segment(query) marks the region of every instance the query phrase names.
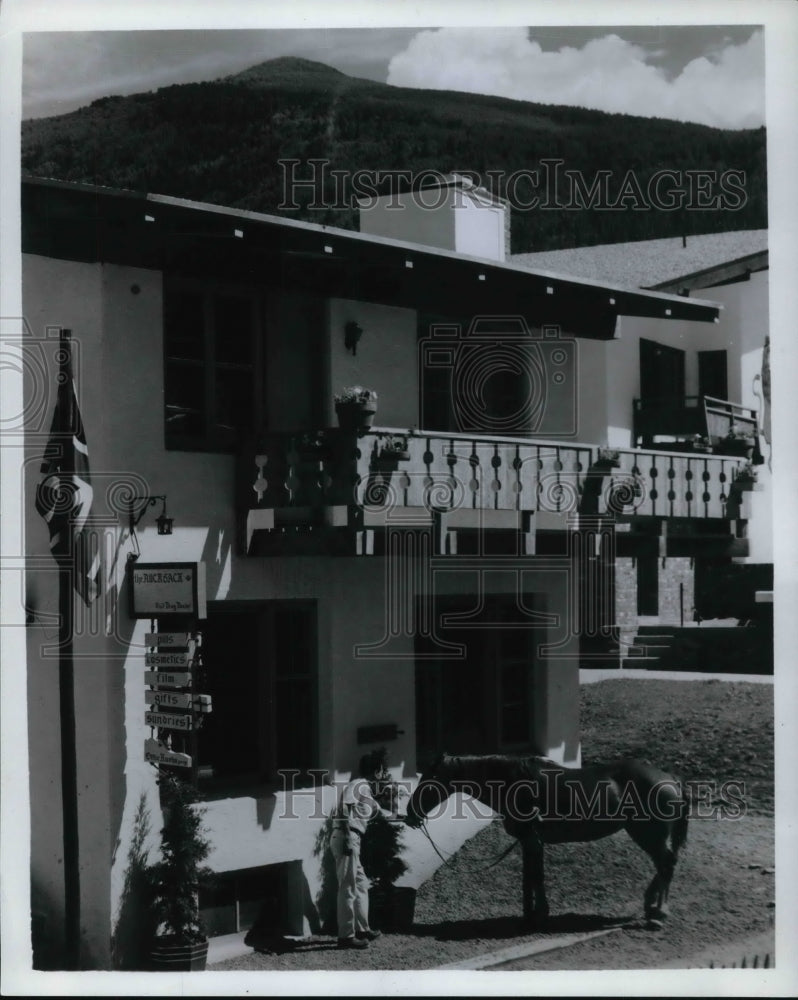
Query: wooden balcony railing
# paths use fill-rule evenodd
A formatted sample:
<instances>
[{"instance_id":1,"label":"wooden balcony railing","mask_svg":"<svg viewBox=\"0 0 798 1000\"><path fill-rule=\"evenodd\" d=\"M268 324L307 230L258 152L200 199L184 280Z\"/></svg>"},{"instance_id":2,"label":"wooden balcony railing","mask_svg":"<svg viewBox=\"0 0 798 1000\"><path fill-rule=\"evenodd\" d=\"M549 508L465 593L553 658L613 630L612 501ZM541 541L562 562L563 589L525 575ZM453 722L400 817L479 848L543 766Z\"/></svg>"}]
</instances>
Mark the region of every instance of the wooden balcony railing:
<instances>
[{"instance_id":1,"label":"wooden balcony railing","mask_svg":"<svg viewBox=\"0 0 798 1000\"><path fill-rule=\"evenodd\" d=\"M361 435L336 429L312 432L265 434L255 452L244 487L248 547L254 531L317 525L342 528L379 524L381 515L414 511L430 520L438 516L457 516L467 524L470 512L481 512L487 521L471 515L472 523L510 527L514 520L497 512L566 515L577 513L620 517L719 518L739 517L739 504L730 503L730 487L744 459L726 456L633 449L606 450L593 445L504 437L378 428Z\"/></svg>"},{"instance_id":2,"label":"wooden balcony railing","mask_svg":"<svg viewBox=\"0 0 798 1000\"><path fill-rule=\"evenodd\" d=\"M758 431L758 417L756 409L746 407L741 404L708 396L686 396L637 399L633 400L633 436L636 443L645 445L657 435L670 436L682 440L688 449L691 437L700 435L713 445L720 443L734 426L756 438Z\"/></svg>"}]
</instances>

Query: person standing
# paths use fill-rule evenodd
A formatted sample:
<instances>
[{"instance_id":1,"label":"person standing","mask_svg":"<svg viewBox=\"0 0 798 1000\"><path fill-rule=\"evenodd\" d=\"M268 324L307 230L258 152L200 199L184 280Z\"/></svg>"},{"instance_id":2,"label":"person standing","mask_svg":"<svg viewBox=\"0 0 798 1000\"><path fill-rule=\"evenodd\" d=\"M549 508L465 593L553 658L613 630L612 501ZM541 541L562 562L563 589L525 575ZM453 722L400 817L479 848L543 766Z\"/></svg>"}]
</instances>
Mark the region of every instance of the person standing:
<instances>
[{"instance_id":1,"label":"person standing","mask_svg":"<svg viewBox=\"0 0 798 1000\"><path fill-rule=\"evenodd\" d=\"M387 776L382 756L372 753L361 758L358 777L350 781L341 789L334 814L330 846L335 863L338 886L337 899L338 948L367 948L369 942L381 937L381 932L369 927L369 881L361 862L361 841L369 821L377 812L383 811L374 797L371 782L384 782Z\"/></svg>"}]
</instances>

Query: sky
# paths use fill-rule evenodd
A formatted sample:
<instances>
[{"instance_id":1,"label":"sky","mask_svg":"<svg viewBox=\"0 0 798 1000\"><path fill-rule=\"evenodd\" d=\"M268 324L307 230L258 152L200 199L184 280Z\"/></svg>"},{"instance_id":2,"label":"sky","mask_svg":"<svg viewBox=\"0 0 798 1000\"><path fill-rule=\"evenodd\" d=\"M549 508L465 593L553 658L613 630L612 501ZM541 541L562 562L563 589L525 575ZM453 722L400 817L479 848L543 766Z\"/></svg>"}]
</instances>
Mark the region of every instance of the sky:
<instances>
[{"instance_id":1,"label":"sky","mask_svg":"<svg viewBox=\"0 0 798 1000\"><path fill-rule=\"evenodd\" d=\"M764 124L764 34L756 25L713 25L677 26L604 26L373 28L254 30L89 31L28 32L23 44L23 118L67 113L102 96L142 92L177 83L216 79L278 56L291 55L321 61L351 75L405 87L466 91L550 104L555 103L654 117L663 117L727 128L751 128Z\"/></svg>"}]
</instances>

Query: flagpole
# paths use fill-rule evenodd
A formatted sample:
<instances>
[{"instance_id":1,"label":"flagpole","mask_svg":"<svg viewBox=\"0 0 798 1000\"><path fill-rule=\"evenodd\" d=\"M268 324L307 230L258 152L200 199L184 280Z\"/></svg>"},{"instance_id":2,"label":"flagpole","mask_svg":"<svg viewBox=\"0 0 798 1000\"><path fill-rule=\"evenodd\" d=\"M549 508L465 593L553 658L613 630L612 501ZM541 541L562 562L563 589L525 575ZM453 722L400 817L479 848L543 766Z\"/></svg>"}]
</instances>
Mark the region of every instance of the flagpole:
<instances>
[{"instance_id":1,"label":"flagpole","mask_svg":"<svg viewBox=\"0 0 798 1000\"><path fill-rule=\"evenodd\" d=\"M67 971L77 971L80 967L80 883L76 735L74 687L73 616L73 575L77 568L68 559L66 564L59 567L59 688L60 712L62 813L63 825L65 924L65 954ZM63 422L60 428L64 443L74 430L76 416L72 406L73 394L71 390L71 330L62 328L60 334L59 392L70 401L68 406L59 407Z\"/></svg>"}]
</instances>

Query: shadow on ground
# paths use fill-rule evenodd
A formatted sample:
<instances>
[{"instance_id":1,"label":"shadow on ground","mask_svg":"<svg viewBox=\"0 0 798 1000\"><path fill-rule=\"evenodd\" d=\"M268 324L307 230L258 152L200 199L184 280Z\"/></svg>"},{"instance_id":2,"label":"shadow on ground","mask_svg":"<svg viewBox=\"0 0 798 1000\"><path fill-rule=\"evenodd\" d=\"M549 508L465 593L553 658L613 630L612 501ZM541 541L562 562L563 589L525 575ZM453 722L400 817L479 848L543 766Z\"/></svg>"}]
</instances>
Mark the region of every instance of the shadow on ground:
<instances>
[{"instance_id":1,"label":"shadow on ground","mask_svg":"<svg viewBox=\"0 0 798 1000\"><path fill-rule=\"evenodd\" d=\"M445 921L427 924L415 924L409 934L419 937L434 937L441 940L502 939L535 935L544 939L549 936L571 933L581 933L620 926L627 926L635 921L634 915L610 918L592 914L567 913L550 917L542 927L531 927L519 917L501 917L455 921Z\"/></svg>"},{"instance_id":2,"label":"shadow on ground","mask_svg":"<svg viewBox=\"0 0 798 1000\"><path fill-rule=\"evenodd\" d=\"M531 928L519 917L501 917L456 921L450 920L426 924L415 924L406 932L409 937L432 938L443 941L502 940L534 936L544 941L547 937L575 933L583 933L615 927L634 927L640 923L633 915L612 918L589 914L567 913L551 917L543 928ZM313 935L301 939L268 937L255 941L246 941L254 951L264 954L303 954L312 952L333 950L337 948L337 938L323 935Z\"/></svg>"}]
</instances>

